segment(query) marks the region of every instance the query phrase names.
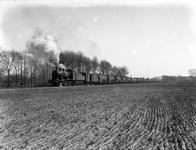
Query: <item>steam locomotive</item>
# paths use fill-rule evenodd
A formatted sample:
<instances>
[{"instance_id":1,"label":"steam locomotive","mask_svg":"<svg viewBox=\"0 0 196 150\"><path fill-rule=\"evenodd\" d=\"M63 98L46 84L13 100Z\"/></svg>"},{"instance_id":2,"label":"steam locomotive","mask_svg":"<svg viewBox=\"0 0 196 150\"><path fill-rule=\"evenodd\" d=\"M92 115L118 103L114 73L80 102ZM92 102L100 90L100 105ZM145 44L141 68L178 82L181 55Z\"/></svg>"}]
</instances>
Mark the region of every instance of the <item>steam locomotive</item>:
<instances>
[{"instance_id":1,"label":"steam locomotive","mask_svg":"<svg viewBox=\"0 0 196 150\"><path fill-rule=\"evenodd\" d=\"M119 84L134 83L138 83L142 81L142 78L131 78L127 76L125 77L124 75L123 77L110 75L96 74L81 72L82 73L77 73L74 71L70 69L60 68L62 67L56 67L56 69L52 71L52 79L51 79L47 82L53 85L53 86L57 86L61 85L64 86L68 86L73 85L71 86L77 85L94 84L94 85L99 84Z\"/></svg>"}]
</instances>

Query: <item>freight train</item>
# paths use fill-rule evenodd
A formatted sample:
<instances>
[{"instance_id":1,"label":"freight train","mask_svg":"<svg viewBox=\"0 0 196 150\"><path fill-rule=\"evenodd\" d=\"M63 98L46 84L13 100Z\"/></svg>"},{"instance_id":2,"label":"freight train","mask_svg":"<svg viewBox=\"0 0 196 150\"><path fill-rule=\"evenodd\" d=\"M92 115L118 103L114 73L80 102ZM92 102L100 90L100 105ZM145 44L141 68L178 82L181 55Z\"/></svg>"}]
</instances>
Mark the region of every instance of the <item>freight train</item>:
<instances>
[{"instance_id":1,"label":"freight train","mask_svg":"<svg viewBox=\"0 0 196 150\"><path fill-rule=\"evenodd\" d=\"M94 84L118 84L135 83L139 83L144 79L142 78L133 78L126 76L127 77L123 76L124 77L110 75L96 74L81 72L82 73L77 73L74 71L70 69L61 68L56 67L56 69L52 71L52 79L51 79L47 82L51 84L54 86L60 86L58 85L66 86L73 85L71 86L77 85Z\"/></svg>"}]
</instances>

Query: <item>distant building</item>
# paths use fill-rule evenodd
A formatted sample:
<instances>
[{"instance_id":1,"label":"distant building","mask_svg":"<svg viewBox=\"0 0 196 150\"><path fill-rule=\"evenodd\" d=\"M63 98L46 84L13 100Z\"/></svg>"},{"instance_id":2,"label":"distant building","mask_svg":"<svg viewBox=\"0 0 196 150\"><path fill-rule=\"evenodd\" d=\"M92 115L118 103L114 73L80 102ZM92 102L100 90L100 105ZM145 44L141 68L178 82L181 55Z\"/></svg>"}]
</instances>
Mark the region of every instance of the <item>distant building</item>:
<instances>
[{"instance_id":1,"label":"distant building","mask_svg":"<svg viewBox=\"0 0 196 150\"><path fill-rule=\"evenodd\" d=\"M161 77L161 81L164 83L179 83L188 84L192 83L192 84L196 83L196 77L186 76L179 76L181 75L177 76L172 76L164 75Z\"/></svg>"}]
</instances>

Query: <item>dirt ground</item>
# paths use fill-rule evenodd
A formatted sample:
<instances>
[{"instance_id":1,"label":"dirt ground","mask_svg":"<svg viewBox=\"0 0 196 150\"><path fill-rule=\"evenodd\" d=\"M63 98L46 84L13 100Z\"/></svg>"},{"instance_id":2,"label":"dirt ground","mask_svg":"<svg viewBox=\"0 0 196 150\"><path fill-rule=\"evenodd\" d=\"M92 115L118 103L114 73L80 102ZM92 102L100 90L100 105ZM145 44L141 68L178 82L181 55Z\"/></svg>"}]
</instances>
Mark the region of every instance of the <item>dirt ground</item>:
<instances>
[{"instance_id":1,"label":"dirt ground","mask_svg":"<svg viewBox=\"0 0 196 150\"><path fill-rule=\"evenodd\" d=\"M124 150L128 149L133 150L195 150L196 148L196 85L158 84L132 84L130 85L109 85L87 86L63 87L30 88L14 89L0 89L0 149L7 149L52 150L117 150L121 149Z\"/></svg>"}]
</instances>

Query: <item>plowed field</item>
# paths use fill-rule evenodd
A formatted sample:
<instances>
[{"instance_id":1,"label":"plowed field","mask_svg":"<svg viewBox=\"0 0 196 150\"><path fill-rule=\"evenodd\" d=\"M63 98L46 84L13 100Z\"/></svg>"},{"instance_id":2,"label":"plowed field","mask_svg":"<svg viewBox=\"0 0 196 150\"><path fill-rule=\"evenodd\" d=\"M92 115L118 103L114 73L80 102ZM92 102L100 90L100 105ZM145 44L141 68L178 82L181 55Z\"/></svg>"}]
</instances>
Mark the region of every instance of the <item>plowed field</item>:
<instances>
[{"instance_id":1,"label":"plowed field","mask_svg":"<svg viewBox=\"0 0 196 150\"><path fill-rule=\"evenodd\" d=\"M187 150L196 150L196 86L192 85L146 84L137 84L135 85L121 85L62 87L15 89L6 89L0 90L0 149L13 149L48 150L48 149L55 150L111 150L127 149L134 150Z\"/></svg>"}]
</instances>

